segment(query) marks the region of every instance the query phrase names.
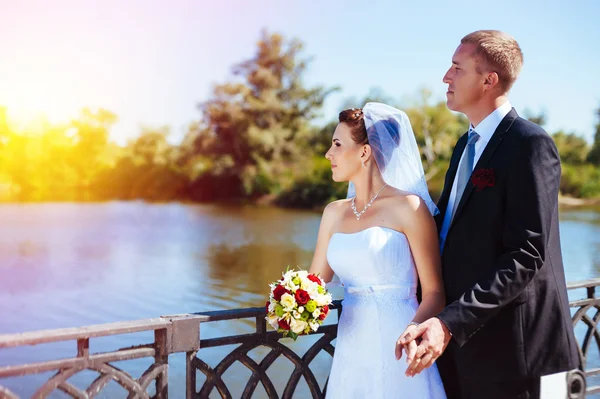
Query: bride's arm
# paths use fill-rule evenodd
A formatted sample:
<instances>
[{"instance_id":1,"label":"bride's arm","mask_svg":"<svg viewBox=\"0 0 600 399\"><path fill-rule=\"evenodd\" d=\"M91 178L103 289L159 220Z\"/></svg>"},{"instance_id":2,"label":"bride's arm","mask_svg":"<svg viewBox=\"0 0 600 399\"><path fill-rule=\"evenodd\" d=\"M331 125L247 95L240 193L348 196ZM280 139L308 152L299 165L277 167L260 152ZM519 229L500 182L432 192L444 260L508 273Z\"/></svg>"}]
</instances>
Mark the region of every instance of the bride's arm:
<instances>
[{"instance_id":1,"label":"bride's arm","mask_svg":"<svg viewBox=\"0 0 600 399\"><path fill-rule=\"evenodd\" d=\"M400 206L394 208L399 212L402 212L402 230L407 236L416 266L422 291L422 301L413 319L414 322L420 323L438 314L445 307L445 294L442 281L441 262L436 224L427 207L421 198L413 195L408 195ZM395 354L397 359L402 358L402 352L406 351L408 366L405 375L410 376L415 375L415 367L412 362L418 345L414 340L404 345L403 341L406 334L417 327L410 325L404 331L396 343ZM421 358L421 368L430 367L434 360L433 354L429 353Z\"/></svg>"},{"instance_id":2,"label":"bride's arm","mask_svg":"<svg viewBox=\"0 0 600 399\"><path fill-rule=\"evenodd\" d=\"M420 323L438 314L445 307L445 294L443 286L437 228L434 220L423 200L417 196L411 195L405 197L403 206L399 207L398 211L402 213L402 229L408 239L418 273L422 294L422 300L413 321Z\"/></svg>"},{"instance_id":3,"label":"bride's arm","mask_svg":"<svg viewBox=\"0 0 600 399\"><path fill-rule=\"evenodd\" d=\"M316 247L310 267L309 272L316 274L326 282L330 282L332 280L334 273L327 261L326 255L329 241L332 234L332 227L335 219L336 211L339 207L339 201L335 201L327 205L323 213L319 229Z\"/></svg>"}]
</instances>

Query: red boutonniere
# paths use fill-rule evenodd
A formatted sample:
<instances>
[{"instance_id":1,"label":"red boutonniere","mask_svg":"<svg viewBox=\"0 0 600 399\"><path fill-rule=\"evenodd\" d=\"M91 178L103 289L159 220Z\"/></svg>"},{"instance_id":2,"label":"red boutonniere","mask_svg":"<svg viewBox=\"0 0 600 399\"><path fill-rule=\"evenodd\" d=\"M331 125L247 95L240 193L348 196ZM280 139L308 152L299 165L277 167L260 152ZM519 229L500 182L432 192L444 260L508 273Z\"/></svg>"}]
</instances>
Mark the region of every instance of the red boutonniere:
<instances>
[{"instance_id":1,"label":"red boutonniere","mask_svg":"<svg viewBox=\"0 0 600 399\"><path fill-rule=\"evenodd\" d=\"M493 187L495 184L495 174L493 169L478 169L472 172L471 181L477 191L480 191L487 187Z\"/></svg>"}]
</instances>

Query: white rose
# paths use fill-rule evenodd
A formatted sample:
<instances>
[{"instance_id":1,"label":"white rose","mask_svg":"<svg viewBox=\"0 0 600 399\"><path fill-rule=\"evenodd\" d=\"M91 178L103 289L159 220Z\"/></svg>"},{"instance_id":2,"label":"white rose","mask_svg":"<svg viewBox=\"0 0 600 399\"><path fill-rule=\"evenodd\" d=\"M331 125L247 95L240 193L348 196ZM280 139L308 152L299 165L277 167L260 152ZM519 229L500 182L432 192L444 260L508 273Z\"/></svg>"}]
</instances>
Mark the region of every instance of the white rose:
<instances>
[{"instance_id":1,"label":"white rose","mask_svg":"<svg viewBox=\"0 0 600 399\"><path fill-rule=\"evenodd\" d=\"M267 321L274 329L278 329L279 325L278 324L279 319L278 318L276 315L271 315L273 316L267 316L266 319Z\"/></svg>"},{"instance_id":2,"label":"white rose","mask_svg":"<svg viewBox=\"0 0 600 399\"><path fill-rule=\"evenodd\" d=\"M294 333L299 334L303 332L306 328L308 324L307 323L307 322L301 320L291 319L290 326L291 329Z\"/></svg>"},{"instance_id":3,"label":"white rose","mask_svg":"<svg viewBox=\"0 0 600 399\"><path fill-rule=\"evenodd\" d=\"M298 311L300 314L304 312L305 309L304 306L299 306Z\"/></svg>"},{"instance_id":4,"label":"white rose","mask_svg":"<svg viewBox=\"0 0 600 399\"><path fill-rule=\"evenodd\" d=\"M300 286L301 289L306 290L308 289L308 286L310 282L310 280L305 279L301 279Z\"/></svg>"},{"instance_id":5,"label":"white rose","mask_svg":"<svg viewBox=\"0 0 600 399\"><path fill-rule=\"evenodd\" d=\"M295 308L296 304L295 298L291 295L287 293L286 293L282 295L280 303L284 308L284 310L289 311L293 310Z\"/></svg>"},{"instance_id":6,"label":"white rose","mask_svg":"<svg viewBox=\"0 0 600 399\"><path fill-rule=\"evenodd\" d=\"M295 310L292 313L293 317L297 319L300 319L301 317L301 313L299 311Z\"/></svg>"},{"instance_id":7,"label":"white rose","mask_svg":"<svg viewBox=\"0 0 600 399\"><path fill-rule=\"evenodd\" d=\"M317 331L319 327L319 323L316 321L313 320L309 322L309 325L313 332L315 332Z\"/></svg>"},{"instance_id":8,"label":"white rose","mask_svg":"<svg viewBox=\"0 0 600 399\"><path fill-rule=\"evenodd\" d=\"M302 288L310 293L311 292L317 292L317 288L318 284L308 279L303 279L302 282Z\"/></svg>"},{"instance_id":9,"label":"white rose","mask_svg":"<svg viewBox=\"0 0 600 399\"><path fill-rule=\"evenodd\" d=\"M304 270L301 270L297 272L297 275L302 279L306 279L308 275L308 271Z\"/></svg>"},{"instance_id":10,"label":"white rose","mask_svg":"<svg viewBox=\"0 0 600 399\"><path fill-rule=\"evenodd\" d=\"M313 318L317 319L320 316L321 312L319 308L316 308L314 312L312 314Z\"/></svg>"},{"instance_id":11,"label":"white rose","mask_svg":"<svg viewBox=\"0 0 600 399\"><path fill-rule=\"evenodd\" d=\"M313 299L319 294L318 291L318 284L312 282L305 288L304 288L308 293L310 295L311 299Z\"/></svg>"},{"instance_id":12,"label":"white rose","mask_svg":"<svg viewBox=\"0 0 600 399\"><path fill-rule=\"evenodd\" d=\"M274 312L276 304L274 302L270 302L269 306L268 307L268 311L270 312Z\"/></svg>"},{"instance_id":13,"label":"white rose","mask_svg":"<svg viewBox=\"0 0 600 399\"><path fill-rule=\"evenodd\" d=\"M314 299L317 304L317 306L322 306L329 305L332 301L331 294L327 293L329 294L318 294Z\"/></svg>"}]
</instances>

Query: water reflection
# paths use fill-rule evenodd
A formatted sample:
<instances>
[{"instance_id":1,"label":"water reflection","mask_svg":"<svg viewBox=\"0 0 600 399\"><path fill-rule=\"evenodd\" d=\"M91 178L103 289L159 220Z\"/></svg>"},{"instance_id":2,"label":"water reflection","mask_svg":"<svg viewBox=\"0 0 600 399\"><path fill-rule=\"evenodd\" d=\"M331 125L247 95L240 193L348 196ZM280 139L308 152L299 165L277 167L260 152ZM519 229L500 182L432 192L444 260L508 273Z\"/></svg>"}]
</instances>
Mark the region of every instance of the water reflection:
<instances>
[{"instance_id":1,"label":"water reflection","mask_svg":"<svg viewBox=\"0 0 600 399\"><path fill-rule=\"evenodd\" d=\"M299 265L306 265L312 260L312 252L293 244L247 244L237 247L224 243L208 246L206 258L209 266L209 277L222 282L225 286L235 286L248 292L264 295L267 291L269 283L279 278L282 272L286 267L295 268Z\"/></svg>"},{"instance_id":2,"label":"water reflection","mask_svg":"<svg viewBox=\"0 0 600 399\"><path fill-rule=\"evenodd\" d=\"M100 204L41 204L0 206L0 315L0 333L5 333L74 326L153 317L159 315L264 305L269 285L287 266L307 267L311 260L320 219L319 213L250 206L238 206L126 203L113 202ZM600 210L566 210L561 212L561 231L562 247L568 282L600 276ZM0 352L0 365L12 364L29 359L46 359L73 353L74 346L69 343ZM215 324L202 330L208 337L251 331L253 322L249 320L243 323ZM181 386L185 378L184 359L174 355L170 370L171 390ZM120 336L106 344L112 348L133 345L132 337ZM26 381L7 383L25 395L34 383ZM129 368L139 375L147 367L144 362L132 362ZM327 371L329 364L325 361L313 366ZM173 397L180 397L181 391L173 391ZM218 356L209 361L218 363Z\"/></svg>"},{"instance_id":3,"label":"water reflection","mask_svg":"<svg viewBox=\"0 0 600 399\"><path fill-rule=\"evenodd\" d=\"M578 210L562 211L560 215L560 223L561 245L567 281L574 281L600 277L600 212L593 209Z\"/></svg>"}]
</instances>

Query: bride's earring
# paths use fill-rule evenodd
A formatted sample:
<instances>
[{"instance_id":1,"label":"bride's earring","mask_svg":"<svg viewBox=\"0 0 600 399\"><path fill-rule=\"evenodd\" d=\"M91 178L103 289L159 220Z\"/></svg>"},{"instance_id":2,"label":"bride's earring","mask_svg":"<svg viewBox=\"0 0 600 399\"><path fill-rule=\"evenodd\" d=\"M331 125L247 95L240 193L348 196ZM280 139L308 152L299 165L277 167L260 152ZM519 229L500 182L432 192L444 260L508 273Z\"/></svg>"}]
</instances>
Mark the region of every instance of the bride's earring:
<instances>
[{"instance_id":1,"label":"bride's earring","mask_svg":"<svg viewBox=\"0 0 600 399\"><path fill-rule=\"evenodd\" d=\"M362 165L363 169L365 167L365 163L363 160Z\"/></svg>"}]
</instances>

